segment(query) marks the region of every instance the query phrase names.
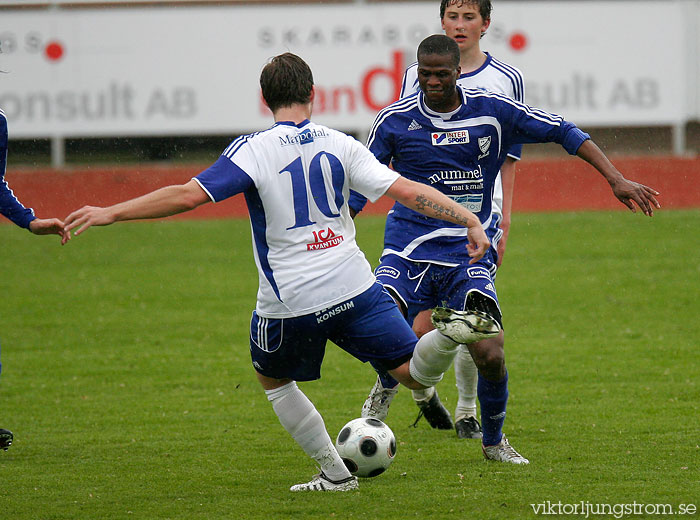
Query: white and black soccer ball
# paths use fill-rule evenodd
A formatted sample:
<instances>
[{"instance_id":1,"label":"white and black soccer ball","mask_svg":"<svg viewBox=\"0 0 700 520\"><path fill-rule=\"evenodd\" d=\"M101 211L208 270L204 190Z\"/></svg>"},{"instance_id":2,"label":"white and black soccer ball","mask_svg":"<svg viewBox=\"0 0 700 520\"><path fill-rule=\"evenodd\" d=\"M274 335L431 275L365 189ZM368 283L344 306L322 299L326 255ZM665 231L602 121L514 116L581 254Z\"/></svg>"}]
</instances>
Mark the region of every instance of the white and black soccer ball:
<instances>
[{"instance_id":1,"label":"white and black soccer ball","mask_svg":"<svg viewBox=\"0 0 700 520\"><path fill-rule=\"evenodd\" d=\"M348 470L355 476L368 478L380 475L390 466L396 454L396 439L391 429L383 422L374 418L357 418L347 423L338 434L335 445Z\"/></svg>"}]
</instances>

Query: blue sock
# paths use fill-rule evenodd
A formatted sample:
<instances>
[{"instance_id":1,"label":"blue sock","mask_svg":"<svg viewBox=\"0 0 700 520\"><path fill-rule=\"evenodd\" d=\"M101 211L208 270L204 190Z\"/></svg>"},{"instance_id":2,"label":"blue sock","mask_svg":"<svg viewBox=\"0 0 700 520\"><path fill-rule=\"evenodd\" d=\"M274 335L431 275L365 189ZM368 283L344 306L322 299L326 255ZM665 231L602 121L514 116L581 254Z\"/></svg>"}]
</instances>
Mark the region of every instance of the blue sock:
<instances>
[{"instance_id":1,"label":"blue sock","mask_svg":"<svg viewBox=\"0 0 700 520\"><path fill-rule=\"evenodd\" d=\"M400 383L392 377L389 373L381 369L376 366L375 367L371 360L370 362L377 373L379 377L380 381L382 385L385 389L390 389L395 387Z\"/></svg>"},{"instance_id":2,"label":"blue sock","mask_svg":"<svg viewBox=\"0 0 700 520\"><path fill-rule=\"evenodd\" d=\"M380 372L382 373L378 373L381 383L384 388L389 389L396 387L400 383L391 376L391 375L385 372Z\"/></svg>"},{"instance_id":3,"label":"blue sock","mask_svg":"<svg viewBox=\"0 0 700 520\"><path fill-rule=\"evenodd\" d=\"M506 414L506 407L508 396L508 372L501 381L497 382L487 381L479 373L477 389L477 393L481 408L482 429L483 437L482 442L484 446L490 446L500 443L502 436L502 428Z\"/></svg>"}]
</instances>

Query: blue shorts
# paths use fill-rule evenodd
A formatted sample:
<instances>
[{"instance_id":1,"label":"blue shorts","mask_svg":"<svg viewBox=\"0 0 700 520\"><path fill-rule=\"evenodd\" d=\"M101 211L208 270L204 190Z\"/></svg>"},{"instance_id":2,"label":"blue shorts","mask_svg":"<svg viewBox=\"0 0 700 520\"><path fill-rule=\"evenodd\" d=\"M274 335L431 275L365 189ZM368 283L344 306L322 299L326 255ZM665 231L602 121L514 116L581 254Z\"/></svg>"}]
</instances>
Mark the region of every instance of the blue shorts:
<instances>
[{"instance_id":1,"label":"blue shorts","mask_svg":"<svg viewBox=\"0 0 700 520\"><path fill-rule=\"evenodd\" d=\"M375 271L376 278L396 297L405 312L408 323L412 323L418 312L440 306L448 307L457 310L464 310L467 294L472 291L477 291L490 298L498 305L498 300L493 279L493 274L489 268L493 264L487 263L482 265L478 263L473 265L463 264L456 267L445 266L427 262L416 262L391 254L380 258L380 264Z\"/></svg>"},{"instance_id":2,"label":"blue shorts","mask_svg":"<svg viewBox=\"0 0 700 520\"><path fill-rule=\"evenodd\" d=\"M410 358L418 339L408 324L392 298L379 283L375 283L370 289L351 299L316 313L292 318L275 319L261 317L254 312L251 320L250 347L252 362L258 372L268 377L279 379L288 378L298 381L310 381L320 378L320 369L325 352L326 341L330 340L351 355L364 362L372 361L373 366L379 366L386 371L397 367Z\"/></svg>"}]
</instances>

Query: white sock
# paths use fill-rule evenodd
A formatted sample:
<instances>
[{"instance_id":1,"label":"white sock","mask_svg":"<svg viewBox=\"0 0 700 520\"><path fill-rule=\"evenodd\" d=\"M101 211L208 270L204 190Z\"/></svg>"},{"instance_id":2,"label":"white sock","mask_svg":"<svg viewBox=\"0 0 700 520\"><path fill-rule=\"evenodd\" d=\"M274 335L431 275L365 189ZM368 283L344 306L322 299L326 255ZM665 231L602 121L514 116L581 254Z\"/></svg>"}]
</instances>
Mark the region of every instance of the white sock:
<instances>
[{"instance_id":1,"label":"white sock","mask_svg":"<svg viewBox=\"0 0 700 520\"><path fill-rule=\"evenodd\" d=\"M419 390L412 390L413 399L416 401L427 401L432 398L435 392L434 387L430 387L425 389Z\"/></svg>"},{"instance_id":2,"label":"white sock","mask_svg":"<svg viewBox=\"0 0 700 520\"><path fill-rule=\"evenodd\" d=\"M469 351L465 345L461 345L455 358L454 362L455 368L456 384L458 391L458 401L455 413L455 421L468 417L476 417L476 405L478 374L478 370Z\"/></svg>"},{"instance_id":3,"label":"white sock","mask_svg":"<svg viewBox=\"0 0 700 520\"><path fill-rule=\"evenodd\" d=\"M313 404L297 386L295 381L276 389L264 391L282 425L307 454L319 464L324 474L332 480L337 481L351 476L337 451L326 430L324 422L320 414L315 408Z\"/></svg>"},{"instance_id":4,"label":"white sock","mask_svg":"<svg viewBox=\"0 0 700 520\"><path fill-rule=\"evenodd\" d=\"M443 335L438 330L433 330L421 337L416 345L409 367L411 376L417 381L425 386L430 387L435 385L442 379L444 372L448 369L452 362L457 351L458 343Z\"/></svg>"}]
</instances>

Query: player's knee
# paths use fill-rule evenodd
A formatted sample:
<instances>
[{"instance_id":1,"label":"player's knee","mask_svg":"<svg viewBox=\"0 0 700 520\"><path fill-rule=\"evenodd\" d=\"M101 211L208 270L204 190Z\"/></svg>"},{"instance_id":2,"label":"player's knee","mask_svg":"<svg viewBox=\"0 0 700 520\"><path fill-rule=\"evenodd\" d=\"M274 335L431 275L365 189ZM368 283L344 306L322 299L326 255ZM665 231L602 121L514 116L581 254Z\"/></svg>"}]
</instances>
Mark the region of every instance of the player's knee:
<instances>
[{"instance_id":1,"label":"player's knee","mask_svg":"<svg viewBox=\"0 0 700 520\"><path fill-rule=\"evenodd\" d=\"M483 356L482 361L483 370L491 373L496 372L500 372L505 364L505 357L504 353L501 349L500 351L491 351L487 353Z\"/></svg>"},{"instance_id":2,"label":"player's knee","mask_svg":"<svg viewBox=\"0 0 700 520\"><path fill-rule=\"evenodd\" d=\"M418 338L420 338L429 332L434 329L430 318L431 314L431 310L426 310L419 313L414 320L412 328Z\"/></svg>"},{"instance_id":3,"label":"player's knee","mask_svg":"<svg viewBox=\"0 0 700 520\"><path fill-rule=\"evenodd\" d=\"M503 332L498 337L480 341L472 346L471 352L475 363L480 372L484 375L496 376L504 372L505 362L505 356L503 340Z\"/></svg>"}]
</instances>

